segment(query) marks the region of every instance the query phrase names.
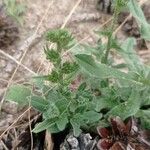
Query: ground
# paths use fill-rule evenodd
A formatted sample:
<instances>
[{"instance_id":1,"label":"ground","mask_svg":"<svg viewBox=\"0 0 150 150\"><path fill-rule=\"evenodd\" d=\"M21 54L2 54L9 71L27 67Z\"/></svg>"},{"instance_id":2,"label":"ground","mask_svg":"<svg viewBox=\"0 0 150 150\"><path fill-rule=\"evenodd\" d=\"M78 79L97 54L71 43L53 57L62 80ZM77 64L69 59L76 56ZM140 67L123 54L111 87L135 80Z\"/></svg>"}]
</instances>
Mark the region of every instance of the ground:
<instances>
[{"instance_id":1,"label":"ground","mask_svg":"<svg viewBox=\"0 0 150 150\"><path fill-rule=\"evenodd\" d=\"M36 74L36 73L43 74L50 71L51 65L46 61L45 56L43 52L43 49L45 42L43 37L46 30L63 27L67 27L73 34L78 41L86 42L92 44L94 44L98 39L98 38L93 31L100 28L112 15L106 15L101 12L96 10L96 0L83 0L85 1L77 0L50 0L24 0L26 7L25 13L23 14L24 22L22 26L20 26L20 40L16 44L11 47L7 49L2 49L2 53L0 57L0 98L3 102L3 97L5 92L12 83L20 83L26 81L27 78L30 78ZM9 128L16 130L15 126L26 123L28 119L28 113L23 113L29 108L24 108L20 109L17 104L4 101L0 118L0 133L2 133L1 139L5 135L4 132L9 132ZM150 54L149 50L138 51L142 57L143 61L149 63L147 60L150 58ZM124 38L124 36L120 30L118 37L120 38ZM15 122L14 119L18 119L19 124ZM1 145L5 146L5 145L1 140ZM20 122L19 117L24 121ZM10 127L13 122L15 124ZM146 43L148 47L150 44ZM17 139L13 134L15 140ZM19 116L22 115L22 117Z\"/></svg>"}]
</instances>

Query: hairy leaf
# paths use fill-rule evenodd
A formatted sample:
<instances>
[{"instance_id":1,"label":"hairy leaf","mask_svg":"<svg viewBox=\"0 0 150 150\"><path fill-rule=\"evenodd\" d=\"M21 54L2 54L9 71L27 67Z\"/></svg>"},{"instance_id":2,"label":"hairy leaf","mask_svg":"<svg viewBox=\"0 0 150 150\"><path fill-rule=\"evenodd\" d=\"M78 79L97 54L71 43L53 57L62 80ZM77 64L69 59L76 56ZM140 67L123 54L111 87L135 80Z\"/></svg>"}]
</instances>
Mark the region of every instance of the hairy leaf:
<instances>
[{"instance_id":1,"label":"hairy leaf","mask_svg":"<svg viewBox=\"0 0 150 150\"><path fill-rule=\"evenodd\" d=\"M59 116L60 112L58 107L57 107L55 103L51 102L50 104L49 102L48 108L43 114L43 115L45 119L50 119L51 117L51 119Z\"/></svg>"},{"instance_id":2,"label":"hairy leaf","mask_svg":"<svg viewBox=\"0 0 150 150\"><path fill-rule=\"evenodd\" d=\"M137 82L133 80L131 75L120 71L114 68L108 66L104 64L99 63L94 60L92 56L83 54L79 54L75 56L80 65L84 71L94 77L101 79L114 78L123 80L127 80L138 83Z\"/></svg>"},{"instance_id":3,"label":"hairy leaf","mask_svg":"<svg viewBox=\"0 0 150 150\"><path fill-rule=\"evenodd\" d=\"M31 130L35 133L37 133L45 130L53 126L54 126L55 123L51 120L49 118L48 120L44 120L43 122L37 124L33 130Z\"/></svg>"},{"instance_id":4,"label":"hairy leaf","mask_svg":"<svg viewBox=\"0 0 150 150\"><path fill-rule=\"evenodd\" d=\"M129 38L122 44L121 48L122 46L122 51L120 51L120 53L125 60L129 69L132 71L137 71L135 72L141 73L141 70L145 69L143 68L144 66L141 61L137 54L136 53L133 49L135 44L136 44L136 42L134 38Z\"/></svg>"},{"instance_id":5,"label":"hairy leaf","mask_svg":"<svg viewBox=\"0 0 150 150\"><path fill-rule=\"evenodd\" d=\"M73 128L73 130L74 136L78 137L82 131L80 128L80 125L75 121L77 120L71 119L70 122Z\"/></svg>"},{"instance_id":6,"label":"hairy leaf","mask_svg":"<svg viewBox=\"0 0 150 150\"><path fill-rule=\"evenodd\" d=\"M141 8L138 4L136 0L129 0L128 4L127 5L129 9L132 14L137 20L140 25L141 36L146 40L150 40L150 31L149 33L150 29L150 26L147 22L143 12Z\"/></svg>"},{"instance_id":7,"label":"hairy leaf","mask_svg":"<svg viewBox=\"0 0 150 150\"><path fill-rule=\"evenodd\" d=\"M10 87L7 93L6 98L8 100L14 101L22 105L25 105L29 103L28 98L30 95L31 97L31 92L30 88L27 87L23 85L14 85L10 86Z\"/></svg>"},{"instance_id":8,"label":"hairy leaf","mask_svg":"<svg viewBox=\"0 0 150 150\"><path fill-rule=\"evenodd\" d=\"M59 118L56 122L57 126L60 131L64 130L68 122L68 120L67 116L64 115L60 117Z\"/></svg>"},{"instance_id":9,"label":"hairy leaf","mask_svg":"<svg viewBox=\"0 0 150 150\"><path fill-rule=\"evenodd\" d=\"M84 112L83 114L83 118L88 121L86 122L90 124L93 123L94 123L98 121L102 118L102 114L96 112L91 110L91 111Z\"/></svg>"},{"instance_id":10,"label":"hairy leaf","mask_svg":"<svg viewBox=\"0 0 150 150\"><path fill-rule=\"evenodd\" d=\"M114 116L118 116L124 120L125 119L131 116L133 116L139 111L141 104L140 96L138 91L134 90L133 90L128 100L129 101L127 101L116 106L110 110L107 114L107 116L111 116L110 117Z\"/></svg>"},{"instance_id":11,"label":"hairy leaf","mask_svg":"<svg viewBox=\"0 0 150 150\"><path fill-rule=\"evenodd\" d=\"M31 99L31 105L36 109L41 112L45 112L46 108L47 110L48 105L48 101L43 98L44 97L36 96L32 96Z\"/></svg>"}]
</instances>

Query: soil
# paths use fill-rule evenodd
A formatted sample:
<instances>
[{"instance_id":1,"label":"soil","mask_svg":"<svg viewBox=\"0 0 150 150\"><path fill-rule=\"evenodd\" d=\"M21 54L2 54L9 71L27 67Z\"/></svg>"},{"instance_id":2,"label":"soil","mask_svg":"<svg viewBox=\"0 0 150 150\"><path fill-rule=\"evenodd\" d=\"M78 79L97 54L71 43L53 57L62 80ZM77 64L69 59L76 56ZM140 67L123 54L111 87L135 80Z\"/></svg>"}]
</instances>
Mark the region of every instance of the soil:
<instances>
[{"instance_id":1,"label":"soil","mask_svg":"<svg viewBox=\"0 0 150 150\"><path fill-rule=\"evenodd\" d=\"M51 1L47 0L22 0L25 2L26 8L25 12L23 16L24 21L22 26L19 26L20 34L19 32L20 40L13 45L9 47L5 48L0 48L2 52L0 56L0 100L3 101L3 97L5 92L12 83L21 83L26 81L37 73L40 74L44 74L50 71L51 65L46 61L45 56L43 52L43 47L45 43L43 36L45 31L56 28L60 28L63 24L66 18L73 8L77 2L77 0L53 0L53 2L50 6ZM87 39L83 41L92 45L97 42L98 38L94 33L93 30L100 29L98 28L112 16L108 15L96 10L96 0L83 0L79 5L66 25L66 26L73 34L78 41L79 41L85 38ZM29 108L20 108L16 103L12 102L8 102L4 101L0 117L0 132L1 134L0 139L3 138L0 142L0 149L14 149L18 142L18 138L21 132L25 132L28 126L29 118L29 114L31 120L37 119L35 117L39 114L31 109L30 114L23 111L30 112L26 110ZM150 64L149 60L150 56L150 45L147 41L146 44L147 48L143 50L138 50L138 53L142 56L141 59L148 64ZM122 30L117 35L119 39L123 39L127 37ZM12 143L14 147L9 148L9 141L5 142L6 137L12 141L16 141ZM18 62L21 60L21 65L19 65L15 62ZM18 118L21 114L23 117ZM15 124L10 127L13 122ZM8 53L10 57L6 56ZM18 121L14 122L16 118ZM48 11L47 11L48 7L50 7ZM47 12L46 16L45 14L46 10ZM22 126L22 128L18 127ZM21 150L22 148L18 149Z\"/></svg>"}]
</instances>

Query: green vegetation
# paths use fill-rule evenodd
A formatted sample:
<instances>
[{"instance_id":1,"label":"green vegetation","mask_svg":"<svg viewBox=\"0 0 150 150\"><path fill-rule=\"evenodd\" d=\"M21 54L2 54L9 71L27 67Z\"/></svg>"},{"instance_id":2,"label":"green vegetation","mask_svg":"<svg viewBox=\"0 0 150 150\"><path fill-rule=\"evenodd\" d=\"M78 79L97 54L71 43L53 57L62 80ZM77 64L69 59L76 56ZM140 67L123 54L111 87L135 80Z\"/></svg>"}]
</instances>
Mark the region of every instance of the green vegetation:
<instances>
[{"instance_id":1,"label":"green vegetation","mask_svg":"<svg viewBox=\"0 0 150 150\"><path fill-rule=\"evenodd\" d=\"M142 63L134 50L134 46L136 42L134 38L128 38L124 43L119 43L113 35L113 32L115 28L115 24L119 13L123 7L127 7L138 22L142 37L146 40L150 40L150 25L147 23L142 11L135 0L130 0L125 3L121 3L125 1L116 0L115 3L114 18L112 21L112 25L103 32L99 31L100 38L104 36L108 39L106 43L98 42L96 46L83 45L73 46L77 43L72 36L67 30L62 29L47 31L46 36L47 44L44 49L47 58L54 66L52 70L48 75L40 76L34 78L34 90L31 86L19 85L13 85L9 90L5 99L21 102L29 103L43 115L43 121L35 126L32 132L39 132L46 129L52 133L56 133L61 131L68 127L74 131L74 135L78 136L82 130L94 130L98 126L109 126L109 118L117 116L124 120L132 116L140 119L142 127L146 129L150 129L150 67ZM123 58L125 63L116 65L114 60L110 52L113 50ZM78 75L82 75L82 80L75 91L69 88ZM72 59L64 59L63 54L67 53L68 49ZM48 45L53 42L53 49ZM22 94L19 93L23 90Z\"/></svg>"}]
</instances>

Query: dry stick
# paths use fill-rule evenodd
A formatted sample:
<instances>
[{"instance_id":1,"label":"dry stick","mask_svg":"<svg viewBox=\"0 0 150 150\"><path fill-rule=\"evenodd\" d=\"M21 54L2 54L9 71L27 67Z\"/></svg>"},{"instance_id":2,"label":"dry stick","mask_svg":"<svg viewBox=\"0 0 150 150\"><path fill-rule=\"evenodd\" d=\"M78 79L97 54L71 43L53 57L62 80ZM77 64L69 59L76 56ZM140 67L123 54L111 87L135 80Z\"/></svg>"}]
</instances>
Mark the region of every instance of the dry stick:
<instances>
[{"instance_id":1,"label":"dry stick","mask_svg":"<svg viewBox=\"0 0 150 150\"><path fill-rule=\"evenodd\" d=\"M116 35L118 32L123 26L132 16L131 14L129 15L128 15L124 21L120 24L114 32L113 35Z\"/></svg>"},{"instance_id":2,"label":"dry stick","mask_svg":"<svg viewBox=\"0 0 150 150\"><path fill-rule=\"evenodd\" d=\"M33 149L33 136L31 132L32 132L31 121L30 114L31 116L30 111L29 109L28 114L28 121L30 133L31 141L31 150ZM30 107L31 107L31 106L30 105Z\"/></svg>"},{"instance_id":3,"label":"dry stick","mask_svg":"<svg viewBox=\"0 0 150 150\"><path fill-rule=\"evenodd\" d=\"M7 89L8 89L15 75L18 70L18 69L24 58L25 57L28 50L29 49L26 49L21 58L19 62L20 62L17 66L12 75L11 78L10 78L5 91L2 99L0 105L0 110L1 112L1 108L4 101L4 97L6 96ZM35 36L36 35L45 18L47 17L48 11L49 11L51 6L53 2L53 0L49 5L46 11L39 24L37 27L37 29L36 29L34 34L32 35Z\"/></svg>"},{"instance_id":4,"label":"dry stick","mask_svg":"<svg viewBox=\"0 0 150 150\"><path fill-rule=\"evenodd\" d=\"M18 142L18 138L16 128L14 126L13 130L14 130L15 137L14 138L16 144ZM19 148L15 149L18 150L18 149Z\"/></svg>"},{"instance_id":5,"label":"dry stick","mask_svg":"<svg viewBox=\"0 0 150 150\"><path fill-rule=\"evenodd\" d=\"M9 83L8 82L6 79L0 78L0 81L5 82Z\"/></svg>"},{"instance_id":6,"label":"dry stick","mask_svg":"<svg viewBox=\"0 0 150 150\"><path fill-rule=\"evenodd\" d=\"M3 141L1 139L1 142L5 150L9 150Z\"/></svg>"},{"instance_id":7,"label":"dry stick","mask_svg":"<svg viewBox=\"0 0 150 150\"><path fill-rule=\"evenodd\" d=\"M13 127L13 124L14 126L16 122L17 123L19 119L25 115L31 108L30 106L27 110L26 110L17 118L16 119L4 132L0 135L0 140L1 140L5 133Z\"/></svg>"},{"instance_id":8,"label":"dry stick","mask_svg":"<svg viewBox=\"0 0 150 150\"><path fill-rule=\"evenodd\" d=\"M36 75L37 75L37 74L26 66L24 65L19 61L18 61L13 57L0 49L0 53L6 57L10 59L16 63L17 64L24 68L26 70L30 72L31 74ZM7 82L8 82L8 81L7 80Z\"/></svg>"},{"instance_id":9,"label":"dry stick","mask_svg":"<svg viewBox=\"0 0 150 150\"><path fill-rule=\"evenodd\" d=\"M62 30L66 25L74 12L78 6L81 2L83 0L78 0L74 7L73 8L70 12L66 19L65 20L62 26L61 27Z\"/></svg>"}]
</instances>

